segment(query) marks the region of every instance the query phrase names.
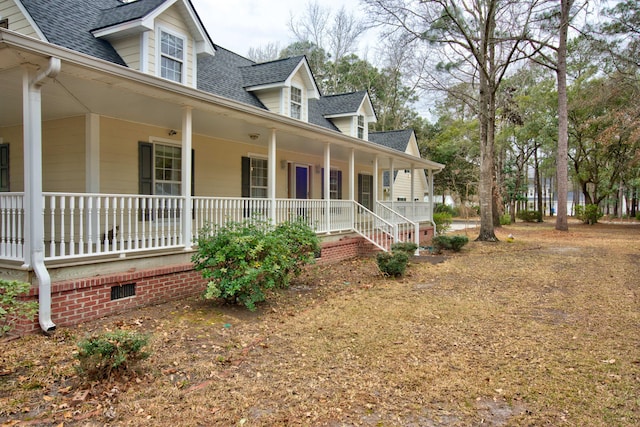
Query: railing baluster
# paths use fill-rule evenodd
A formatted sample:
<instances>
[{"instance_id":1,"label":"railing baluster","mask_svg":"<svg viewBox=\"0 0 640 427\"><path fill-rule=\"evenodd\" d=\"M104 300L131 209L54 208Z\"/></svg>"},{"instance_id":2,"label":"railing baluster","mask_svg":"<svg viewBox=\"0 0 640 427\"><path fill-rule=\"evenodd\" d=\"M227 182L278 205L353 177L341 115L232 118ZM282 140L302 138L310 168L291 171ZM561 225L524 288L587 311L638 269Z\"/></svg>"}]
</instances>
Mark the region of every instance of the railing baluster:
<instances>
[{"instance_id":1,"label":"railing baluster","mask_svg":"<svg viewBox=\"0 0 640 427\"><path fill-rule=\"evenodd\" d=\"M56 256L55 245L55 222L56 200L56 196L51 196L50 199L49 211L50 213L50 243L49 256L52 257ZM46 206L45 202L42 206ZM46 196L42 196L45 198L46 202Z\"/></svg>"},{"instance_id":2,"label":"railing baluster","mask_svg":"<svg viewBox=\"0 0 640 427\"><path fill-rule=\"evenodd\" d=\"M60 241L59 256L66 256L65 229L66 205L66 196L60 196Z\"/></svg>"}]
</instances>

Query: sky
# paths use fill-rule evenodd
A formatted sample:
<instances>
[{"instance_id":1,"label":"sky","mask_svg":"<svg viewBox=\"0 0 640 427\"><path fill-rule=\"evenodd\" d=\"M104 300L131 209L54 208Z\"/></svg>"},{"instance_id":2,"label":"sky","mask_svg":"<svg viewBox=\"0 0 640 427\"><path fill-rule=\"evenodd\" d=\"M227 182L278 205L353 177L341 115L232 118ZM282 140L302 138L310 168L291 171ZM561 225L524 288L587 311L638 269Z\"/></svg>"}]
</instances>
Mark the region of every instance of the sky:
<instances>
[{"instance_id":1,"label":"sky","mask_svg":"<svg viewBox=\"0 0 640 427\"><path fill-rule=\"evenodd\" d=\"M292 35L288 27L291 12L296 18L304 15L308 1L304 0L191 0L196 10L214 43L245 57L249 49L263 47L270 43L278 42L281 49L289 45L293 40ZM362 14L358 0L322 0L320 4L333 10L337 10L343 6L348 10L356 14ZM361 47L372 42L363 40Z\"/></svg>"}]
</instances>

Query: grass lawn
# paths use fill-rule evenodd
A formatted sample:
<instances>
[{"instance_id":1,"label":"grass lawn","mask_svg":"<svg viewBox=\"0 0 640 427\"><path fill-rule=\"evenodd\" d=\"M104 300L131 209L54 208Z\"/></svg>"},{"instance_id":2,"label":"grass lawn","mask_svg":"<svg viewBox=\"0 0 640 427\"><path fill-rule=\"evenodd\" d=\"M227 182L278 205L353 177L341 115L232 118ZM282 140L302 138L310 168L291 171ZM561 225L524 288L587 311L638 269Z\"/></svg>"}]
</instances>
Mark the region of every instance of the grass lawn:
<instances>
[{"instance_id":1,"label":"grass lawn","mask_svg":"<svg viewBox=\"0 0 640 427\"><path fill-rule=\"evenodd\" d=\"M556 232L551 223L519 224L496 229L500 243L471 242L458 254L413 260L404 279L381 278L373 258L313 267L288 290L272 295L256 312L194 299L139 310L71 328L60 328L53 336L34 335L2 342L0 358L0 425L101 426L105 425L230 426L475 426L479 425L536 426L640 426L640 225L571 224L569 232ZM90 332L123 329L149 332L151 357L140 364L138 372L101 382L88 382L76 375L74 353L78 341ZM506 242L506 235L513 234L514 242ZM473 230L467 231L471 241L476 237Z\"/></svg>"}]
</instances>

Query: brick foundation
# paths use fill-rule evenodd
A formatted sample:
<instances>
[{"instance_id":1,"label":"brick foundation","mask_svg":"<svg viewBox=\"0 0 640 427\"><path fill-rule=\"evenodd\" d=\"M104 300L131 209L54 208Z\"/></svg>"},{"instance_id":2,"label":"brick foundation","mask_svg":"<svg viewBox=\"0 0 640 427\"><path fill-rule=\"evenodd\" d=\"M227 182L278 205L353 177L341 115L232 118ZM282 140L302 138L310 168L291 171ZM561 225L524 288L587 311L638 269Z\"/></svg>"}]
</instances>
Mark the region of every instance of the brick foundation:
<instances>
[{"instance_id":1,"label":"brick foundation","mask_svg":"<svg viewBox=\"0 0 640 427\"><path fill-rule=\"evenodd\" d=\"M200 273L192 269L192 265L189 263L170 266L63 281L52 283L52 321L58 326L69 326L149 305L157 304L200 294L206 289L206 282ZM324 264L371 255L380 250L360 237L349 236L336 241L324 242L321 246L321 256L316 262ZM12 333L20 335L40 330L37 317L32 321L23 321L16 324ZM128 284L135 284L135 295L112 300L112 288ZM431 228L425 228L421 233L421 243L424 237L430 239L433 232ZM38 299L38 287L33 287L27 299Z\"/></svg>"}]
</instances>

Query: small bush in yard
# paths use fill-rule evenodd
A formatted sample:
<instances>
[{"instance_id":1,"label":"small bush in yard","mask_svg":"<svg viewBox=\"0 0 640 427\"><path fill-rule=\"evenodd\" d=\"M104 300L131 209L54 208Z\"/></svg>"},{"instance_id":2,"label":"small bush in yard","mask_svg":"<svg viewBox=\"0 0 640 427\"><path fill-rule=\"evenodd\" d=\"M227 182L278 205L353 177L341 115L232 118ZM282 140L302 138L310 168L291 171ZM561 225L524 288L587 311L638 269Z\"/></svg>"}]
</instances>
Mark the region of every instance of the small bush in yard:
<instances>
[{"instance_id":1,"label":"small bush in yard","mask_svg":"<svg viewBox=\"0 0 640 427\"><path fill-rule=\"evenodd\" d=\"M141 350L148 342L148 336L135 332L120 330L121 331L107 332L93 335L77 344L79 349L76 357L79 362L78 369L79 373L91 379L106 379L113 373L130 371L136 366L138 362L147 358L150 354Z\"/></svg>"},{"instance_id":2,"label":"small bush in yard","mask_svg":"<svg viewBox=\"0 0 640 427\"><path fill-rule=\"evenodd\" d=\"M436 233L444 233L450 229L452 221L452 215L445 212L439 213L433 213L433 221L436 226Z\"/></svg>"},{"instance_id":3,"label":"small bush in yard","mask_svg":"<svg viewBox=\"0 0 640 427\"><path fill-rule=\"evenodd\" d=\"M399 242L391 245L391 251L394 252L403 252L410 256L414 255L416 250L417 250L418 246L416 243L412 242Z\"/></svg>"},{"instance_id":4,"label":"small bush in yard","mask_svg":"<svg viewBox=\"0 0 640 427\"><path fill-rule=\"evenodd\" d=\"M448 235L438 235L432 238L432 244L438 253L442 252L442 250L451 250L455 252L459 252L468 242L468 237L460 235L446 236Z\"/></svg>"},{"instance_id":5,"label":"small bush in yard","mask_svg":"<svg viewBox=\"0 0 640 427\"><path fill-rule=\"evenodd\" d=\"M639 221L640 221L640 211L636 212L636 214L635 219Z\"/></svg>"},{"instance_id":6,"label":"small bush in yard","mask_svg":"<svg viewBox=\"0 0 640 427\"><path fill-rule=\"evenodd\" d=\"M500 217L500 224L503 225L510 225L511 223L511 218L510 214L505 214L501 216Z\"/></svg>"},{"instance_id":7,"label":"small bush in yard","mask_svg":"<svg viewBox=\"0 0 640 427\"><path fill-rule=\"evenodd\" d=\"M19 296L29 292L31 285L28 283L16 281L9 281L0 279L0 337L4 335L11 330L15 321L19 318L26 318L30 320L37 314L39 304L35 301L24 301L19 299Z\"/></svg>"},{"instance_id":8,"label":"small bush in yard","mask_svg":"<svg viewBox=\"0 0 640 427\"><path fill-rule=\"evenodd\" d=\"M400 277L405 273L409 257L406 252L400 251L394 252L381 252L377 254L376 259L379 268L383 274L393 277Z\"/></svg>"},{"instance_id":9,"label":"small bush in yard","mask_svg":"<svg viewBox=\"0 0 640 427\"><path fill-rule=\"evenodd\" d=\"M542 218L540 212L531 210L522 210L517 213L517 218L518 218L525 222L541 222Z\"/></svg>"},{"instance_id":10,"label":"small bush in yard","mask_svg":"<svg viewBox=\"0 0 640 427\"><path fill-rule=\"evenodd\" d=\"M269 222L257 220L239 222L230 222L213 230L204 227L198 240L198 250L192 258L196 270L201 270L204 278L209 280L204 297L208 299L221 298L227 302L242 304L251 310L255 310L255 304L266 299L265 291L275 288L284 288L288 286L291 276L298 275L305 264L313 262L315 253L319 250L319 241L312 229L301 219L286 222L274 227Z\"/></svg>"},{"instance_id":11,"label":"small bush in yard","mask_svg":"<svg viewBox=\"0 0 640 427\"><path fill-rule=\"evenodd\" d=\"M589 204L585 206L579 205L576 206L576 217L584 223L593 225L599 221L603 216L602 212L597 205L593 204Z\"/></svg>"}]
</instances>

